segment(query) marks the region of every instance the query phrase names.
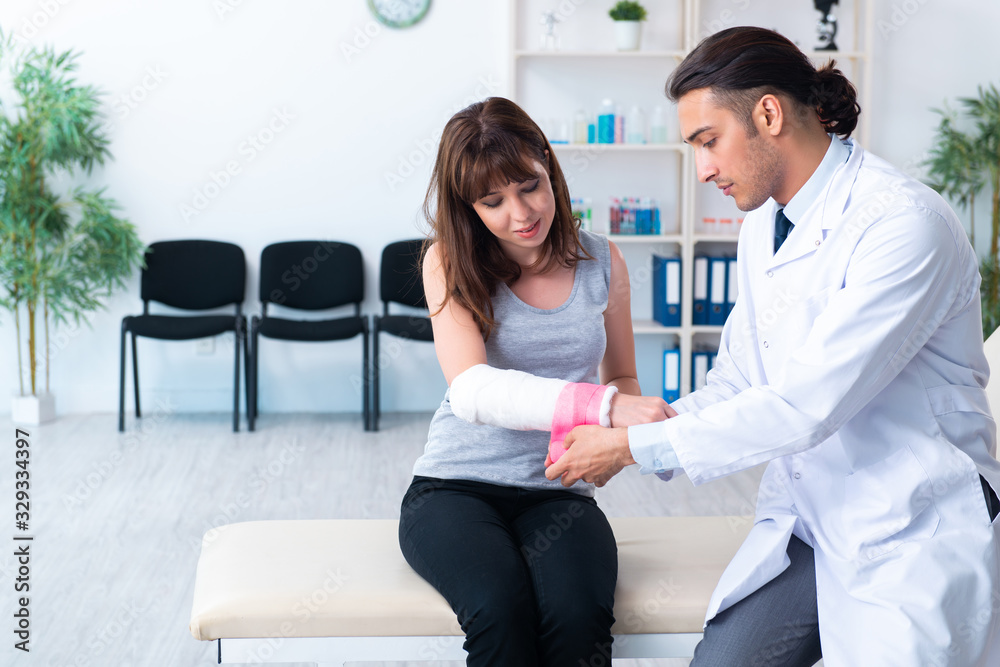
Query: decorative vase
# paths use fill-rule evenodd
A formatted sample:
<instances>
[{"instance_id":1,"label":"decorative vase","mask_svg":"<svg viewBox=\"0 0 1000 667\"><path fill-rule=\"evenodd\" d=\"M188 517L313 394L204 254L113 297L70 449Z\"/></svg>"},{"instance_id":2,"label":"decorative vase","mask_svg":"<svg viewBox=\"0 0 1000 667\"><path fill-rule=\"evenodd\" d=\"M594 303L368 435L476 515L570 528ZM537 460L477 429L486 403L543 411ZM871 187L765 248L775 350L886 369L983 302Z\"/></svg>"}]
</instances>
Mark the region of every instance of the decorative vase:
<instances>
[{"instance_id":1,"label":"decorative vase","mask_svg":"<svg viewBox=\"0 0 1000 667\"><path fill-rule=\"evenodd\" d=\"M639 49L641 33L641 21L615 21L617 50L622 51L635 51Z\"/></svg>"},{"instance_id":2,"label":"decorative vase","mask_svg":"<svg viewBox=\"0 0 1000 667\"><path fill-rule=\"evenodd\" d=\"M15 395L12 399L12 421L16 423L36 425L55 420L55 399L52 393L43 393L38 395L21 396Z\"/></svg>"}]
</instances>

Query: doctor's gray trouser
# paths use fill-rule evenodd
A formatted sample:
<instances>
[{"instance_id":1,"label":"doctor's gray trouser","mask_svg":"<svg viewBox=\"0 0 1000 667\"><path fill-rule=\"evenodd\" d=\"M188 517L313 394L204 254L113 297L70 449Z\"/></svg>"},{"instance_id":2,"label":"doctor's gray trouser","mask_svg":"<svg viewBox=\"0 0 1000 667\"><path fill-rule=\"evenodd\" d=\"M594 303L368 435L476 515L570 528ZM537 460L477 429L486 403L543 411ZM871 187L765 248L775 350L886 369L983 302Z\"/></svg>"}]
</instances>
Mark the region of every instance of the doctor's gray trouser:
<instances>
[{"instance_id":1,"label":"doctor's gray trouser","mask_svg":"<svg viewBox=\"0 0 1000 667\"><path fill-rule=\"evenodd\" d=\"M780 575L747 597L716 615L706 626L703 640L696 647L691 667L810 667L822 658L818 620L814 556L813 549L793 535L786 551L792 563ZM996 494L981 476L984 496L991 520L1000 512L1000 503Z\"/></svg>"},{"instance_id":2,"label":"doctor's gray trouser","mask_svg":"<svg viewBox=\"0 0 1000 667\"><path fill-rule=\"evenodd\" d=\"M781 574L747 597L716 615L705 628L704 637L696 648L690 667L810 667L822 658L818 621L815 570L813 549L793 535L790 539L787 550L791 563Z\"/></svg>"}]
</instances>

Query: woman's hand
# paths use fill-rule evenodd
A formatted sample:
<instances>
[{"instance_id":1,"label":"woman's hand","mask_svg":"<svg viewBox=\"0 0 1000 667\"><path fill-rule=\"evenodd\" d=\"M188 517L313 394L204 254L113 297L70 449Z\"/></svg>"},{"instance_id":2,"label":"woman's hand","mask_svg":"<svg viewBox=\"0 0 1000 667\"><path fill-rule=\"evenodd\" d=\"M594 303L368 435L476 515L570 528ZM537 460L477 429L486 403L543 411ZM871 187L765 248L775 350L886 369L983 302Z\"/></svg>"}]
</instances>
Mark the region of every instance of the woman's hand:
<instances>
[{"instance_id":1,"label":"woman's hand","mask_svg":"<svg viewBox=\"0 0 1000 667\"><path fill-rule=\"evenodd\" d=\"M667 404L662 398L651 396L636 396L619 392L612 399L609 415L612 427L625 427L640 424L663 421L677 415L676 411Z\"/></svg>"}]
</instances>

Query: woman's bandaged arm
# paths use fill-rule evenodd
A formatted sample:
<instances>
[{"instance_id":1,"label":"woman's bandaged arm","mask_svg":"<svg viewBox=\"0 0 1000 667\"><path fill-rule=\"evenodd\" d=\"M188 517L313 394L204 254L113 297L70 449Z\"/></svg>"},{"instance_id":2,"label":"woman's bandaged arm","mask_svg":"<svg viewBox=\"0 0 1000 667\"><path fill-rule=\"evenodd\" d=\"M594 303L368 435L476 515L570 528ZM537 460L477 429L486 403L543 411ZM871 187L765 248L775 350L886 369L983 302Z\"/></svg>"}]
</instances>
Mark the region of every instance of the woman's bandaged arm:
<instances>
[{"instance_id":1,"label":"woman's bandaged arm","mask_svg":"<svg viewBox=\"0 0 1000 667\"><path fill-rule=\"evenodd\" d=\"M451 408L454 414L465 421L517 430L547 430L553 432L553 441L561 442L574 426L584 424L610 425L611 398L618 390L614 387L584 383L572 383L562 380L541 377L510 369L498 369L485 364L479 364L468 368L453 379L450 391Z\"/></svg>"}]
</instances>

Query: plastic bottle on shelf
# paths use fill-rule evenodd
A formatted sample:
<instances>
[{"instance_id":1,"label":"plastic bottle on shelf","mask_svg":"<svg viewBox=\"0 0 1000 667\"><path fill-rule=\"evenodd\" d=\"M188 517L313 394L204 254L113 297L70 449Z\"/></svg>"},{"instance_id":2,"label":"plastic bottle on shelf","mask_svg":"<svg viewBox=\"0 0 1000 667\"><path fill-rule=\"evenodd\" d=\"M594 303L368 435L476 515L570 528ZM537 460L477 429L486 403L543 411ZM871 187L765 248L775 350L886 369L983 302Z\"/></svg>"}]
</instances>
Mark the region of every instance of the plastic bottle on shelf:
<instances>
[{"instance_id":1,"label":"plastic bottle on shelf","mask_svg":"<svg viewBox=\"0 0 1000 667\"><path fill-rule=\"evenodd\" d=\"M615 124L615 133L614 142L618 144L625 143L625 135L626 121L622 106L616 107Z\"/></svg>"},{"instance_id":2,"label":"plastic bottle on shelf","mask_svg":"<svg viewBox=\"0 0 1000 667\"><path fill-rule=\"evenodd\" d=\"M581 109L576 112L574 119L573 143L580 144L588 143L588 124L587 117L584 111Z\"/></svg>"},{"instance_id":3,"label":"plastic bottle on shelf","mask_svg":"<svg viewBox=\"0 0 1000 667\"><path fill-rule=\"evenodd\" d=\"M647 197L643 197L640 201L639 208L639 219L637 227L637 232L644 235L649 235L653 233L653 229L652 208L651 199Z\"/></svg>"},{"instance_id":4,"label":"plastic bottle on shelf","mask_svg":"<svg viewBox=\"0 0 1000 667\"><path fill-rule=\"evenodd\" d=\"M607 144L614 143L615 133L615 119L614 104L611 99L604 99L597 119L597 143L603 143Z\"/></svg>"},{"instance_id":5,"label":"plastic bottle on shelf","mask_svg":"<svg viewBox=\"0 0 1000 667\"><path fill-rule=\"evenodd\" d=\"M632 106L626 120L626 128L627 132L626 139L626 143L633 144L645 144L645 116L641 109L637 106Z\"/></svg>"},{"instance_id":6,"label":"plastic bottle on shelf","mask_svg":"<svg viewBox=\"0 0 1000 667\"><path fill-rule=\"evenodd\" d=\"M653 112L650 123L650 143L657 144L662 144L667 143L667 137L666 116L662 106L656 106Z\"/></svg>"},{"instance_id":7,"label":"plastic bottle on shelf","mask_svg":"<svg viewBox=\"0 0 1000 667\"><path fill-rule=\"evenodd\" d=\"M550 144L568 144L570 141L570 122L565 118L556 118L550 120L550 127L551 133L549 137Z\"/></svg>"}]
</instances>

